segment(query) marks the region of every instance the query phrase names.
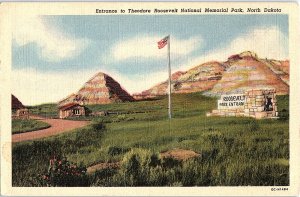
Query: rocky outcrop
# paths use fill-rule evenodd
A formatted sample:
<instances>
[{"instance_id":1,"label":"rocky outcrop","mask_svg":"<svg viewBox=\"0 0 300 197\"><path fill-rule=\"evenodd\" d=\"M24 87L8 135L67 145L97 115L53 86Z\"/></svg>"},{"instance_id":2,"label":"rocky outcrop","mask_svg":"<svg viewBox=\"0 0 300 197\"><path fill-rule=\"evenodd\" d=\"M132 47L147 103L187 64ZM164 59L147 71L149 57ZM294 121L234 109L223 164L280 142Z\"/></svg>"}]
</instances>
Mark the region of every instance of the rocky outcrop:
<instances>
[{"instance_id":1,"label":"rocky outcrop","mask_svg":"<svg viewBox=\"0 0 300 197\"><path fill-rule=\"evenodd\" d=\"M11 100L12 104L11 102L12 108L13 109L21 109L25 108L23 104L20 102L18 98L17 98L13 95L11 95Z\"/></svg>"},{"instance_id":2,"label":"rocky outcrop","mask_svg":"<svg viewBox=\"0 0 300 197\"><path fill-rule=\"evenodd\" d=\"M276 89L277 94L289 94L289 60L282 61L266 59L260 59L257 54L251 51L246 51L239 54L232 55L224 62L220 62L214 61L201 64L185 72L177 72L172 75L172 93L186 93L204 91L204 95L215 96L227 93L241 93L248 89L256 89L263 88ZM141 93L133 95L137 99L152 98L158 96L167 94L168 81L164 81Z\"/></svg>"},{"instance_id":3,"label":"rocky outcrop","mask_svg":"<svg viewBox=\"0 0 300 197\"><path fill-rule=\"evenodd\" d=\"M275 89L278 95L287 94L289 93L289 76L288 69L289 65L288 61L279 61L264 59L259 59L256 54L252 53L245 53L245 52L238 56L240 57L235 59L229 58L227 62L230 65L222 75L222 78L212 89L205 93L207 95L211 95L215 96L223 94L230 94L243 93L247 90L252 89Z\"/></svg>"},{"instance_id":4,"label":"rocky outcrop","mask_svg":"<svg viewBox=\"0 0 300 197\"><path fill-rule=\"evenodd\" d=\"M68 103L77 103L85 105L94 104L105 104L119 102L129 102L134 101L134 98L123 89L118 82L116 82L113 78L106 74L101 72L99 72L83 85L83 87L76 93L74 93L59 102L59 106L65 105Z\"/></svg>"},{"instance_id":5,"label":"rocky outcrop","mask_svg":"<svg viewBox=\"0 0 300 197\"><path fill-rule=\"evenodd\" d=\"M180 71L173 74L171 78L172 80L172 84L171 88L173 93L188 93L192 92L205 91L211 89L221 78L223 73L228 65L214 61L199 65L185 72ZM168 81L158 84L147 90L139 94L136 94L133 96L137 99L141 99L150 98L166 94L168 86Z\"/></svg>"}]
</instances>

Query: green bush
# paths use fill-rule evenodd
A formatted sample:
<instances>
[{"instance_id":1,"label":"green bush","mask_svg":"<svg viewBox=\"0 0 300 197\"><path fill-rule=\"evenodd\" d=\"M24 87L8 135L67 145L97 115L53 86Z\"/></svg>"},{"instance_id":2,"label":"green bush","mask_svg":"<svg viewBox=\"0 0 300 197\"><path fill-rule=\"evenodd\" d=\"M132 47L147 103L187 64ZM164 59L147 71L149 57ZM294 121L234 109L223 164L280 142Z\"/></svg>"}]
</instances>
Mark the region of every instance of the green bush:
<instances>
[{"instance_id":1,"label":"green bush","mask_svg":"<svg viewBox=\"0 0 300 197\"><path fill-rule=\"evenodd\" d=\"M196 180L198 176L198 172L200 167L199 163L194 160L190 160L185 162L184 161L182 168L182 181L183 186L192 186L196 184Z\"/></svg>"},{"instance_id":2,"label":"green bush","mask_svg":"<svg viewBox=\"0 0 300 197\"><path fill-rule=\"evenodd\" d=\"M163 158L161 162L163 167L166 168L172 168L178 166L182 164L181 161L178 160L174 158L170 157L167 157Z\"/></svg>"},{"instance_id":3,"label":"green bush","mask_svg":"<svg viewBox=\"0 0 300 197\"><path fill-rule=\"evenodd\" d=\"M278 96L275 97L277 97L278 111L279 119L283 121L289 121L289 95L282 95Z\"/></svg>"},{"instance_id":4,"label":"green bush","mask_svg":"<svg viewBox=\"0 0 300 197\"><path fill-rule=\"evenodd\" d=\"M149 185L150 186L163 186L167 185L167 178L165 172L165 171L161 166L157 166L157 167L150 168L149 177L149 181L148 179Z\"/></svg>"},{"instance_id":5,"label":"green bush","mask_svg":"<svg viewBox=\"0 0 300 197\"><path fill-rule=\"evenodd\" d=\"M50 160L49 165L47 173L41 176L41 184L50 187L79 187L88 186L90 185L88 176L86 174L86 168L82 166L78 166L74 163L70 162L64 157L60 159L60 158L55 156L51 159Z\"/></svg>"},{"instance_id":6,"label":"green bush","mask_svg":"<svg viewBox=\"0 0 300 197\"><path fill-rule=\"evenodd\" d=\"M154 162L151 161L152 155L151 151L140 149L132 149L130 152L126 153L121 163L121 167L120 172L124 177L127 181L126 185L133 186L140 186L147 185L147 178L149 177L150 169L150 164Z\"/></svg>"},{"instance_id":7,"label":"green bush","mask_svg":"<svg viewBox=\"0 0 300 197\"><path fill-rule=\"evenodd\" d=\"M110 146L108 149L108 154L112 156L117 155L123 154L129 151L130 149L131 148L127 148L115 146Z\"/></svg>"},{"instance_id":8,"label":"green bush","mask_svg":"<svg viewBox=\"0 0 300 197\"><path fill-rule=\"evenodd\" d=\"M103 169L97 170L94 174L90 176L90 181L92 184L92 186L117 186L116 183L118 183L120 182L113 177L118 173L117 169L109 168L105 168Z\"/></svg>"}]
</instances>

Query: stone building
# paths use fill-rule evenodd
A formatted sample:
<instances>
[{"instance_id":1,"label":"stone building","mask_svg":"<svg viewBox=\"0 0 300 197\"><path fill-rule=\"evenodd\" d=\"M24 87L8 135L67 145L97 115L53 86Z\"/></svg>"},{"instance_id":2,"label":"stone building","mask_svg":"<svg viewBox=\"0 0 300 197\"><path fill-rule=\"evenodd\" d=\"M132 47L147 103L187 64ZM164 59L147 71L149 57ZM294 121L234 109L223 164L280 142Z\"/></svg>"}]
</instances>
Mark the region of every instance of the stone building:
<instances>
[{"instance_id":1,"label":"stone building","mask_svg":"<svg viewBox=\"0 0 300 197\"><path fill-rule=\"evenodd\" d=\"M13 95L11 95L11 103L12 115L12 119L29 119L29 111L18 99L18 98Z\"/></svg>"},{"instance_id":2,"label":"stone building","mask_svg":"<svg viewBox=\"0 0 300 197\"><path fill-rule=\"evenodd\" d=\"M268 118L278 118L277 104L276 95L276 89L252 89L247 91L243 94L235 95L222 95L220 100L218 100L218 109L213 110L205 115L210 116L224 116L222 117L230 116L234 116L239 117L237 116L252 117L257 119Z\"/></svg>"},{"instance_id":3,"label":"stone building","mask_svg":"<svg viewBox=\"0 0 300 197\"><path fill-rule=\"evenodd\" d=\"M29 110L26 108L20 108L22 109L17 109L14 111L12 111L12 119L29 119Z\"/></svg>"},{"instance_id":4,"label":"stone building","mask_svg":"<svg viewBox=\"0 0 300 197\"><path fill-rule=\"evenodd\" d=\"M26 108L21 108L23 109L18 109L16 112L16 117L20 119L29 119L29 110Z\"/></svg>"},{"instance_id":5,"label":"stone building","mask_svg":"<svg viewBox=\"0 0 300 197\"><path fill-rule=\"evenodd\" d=\"M277 102L276 97L276 93L275 89L266 89L264 90L250 90L245 93L245 95L247 99L244 108L244 116L250 117L254 117L258 119L265 118L274 118L278 117Z\"/></svg>"},{"instance_id":6,"label":"stone building","mask_svg":"<svg viewBox=\"0 0 300 197\"><path fill-rule=\"evenodd\" d=\"M85 111L87 111L85 107L80 105L81 104L75 103L70 103L59 107L59 118L64 119L62 118L73 117L80 116L84 116L88 113Z\"/></svg>"}]
</instances>

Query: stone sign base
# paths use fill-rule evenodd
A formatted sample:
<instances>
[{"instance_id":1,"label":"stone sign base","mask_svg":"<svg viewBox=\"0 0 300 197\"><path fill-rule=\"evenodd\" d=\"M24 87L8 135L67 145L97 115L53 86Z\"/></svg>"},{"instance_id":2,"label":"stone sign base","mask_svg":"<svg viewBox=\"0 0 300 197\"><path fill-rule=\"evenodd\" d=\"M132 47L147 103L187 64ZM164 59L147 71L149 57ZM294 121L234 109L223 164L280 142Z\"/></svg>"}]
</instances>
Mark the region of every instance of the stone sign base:
<instances>
[{"instance_id":1,"label":"stone sign base","mask_svg":"<svg viewBox=\"0 0 300 197\"><path fill-rule=\"evenodd\" d=\"M243 107L235 109L225 108L214 110L213 110L205 115L210 116L220 116L225 117L229 116L242 117L252 117L257 119L270 118L278 118L277 103L276 97L276 93L275 89L262 89L256 90L258 89L254 90L249 90L245 92L245 103Z\"/></svg>"},{"instance_id":2,"label":"stone sign base","mask_svg":"<svg viewBox=\"0 0 300 197\"><path fill-rule=\"evenodd\" d=\"M212 110L212 112L209 112L205 115L210 116L224 116L222 117L231 116L236 116L236 117L240 116L244 116L244 110L242 109L215 109L217 110Z\"/></svg>"}]
</instances>

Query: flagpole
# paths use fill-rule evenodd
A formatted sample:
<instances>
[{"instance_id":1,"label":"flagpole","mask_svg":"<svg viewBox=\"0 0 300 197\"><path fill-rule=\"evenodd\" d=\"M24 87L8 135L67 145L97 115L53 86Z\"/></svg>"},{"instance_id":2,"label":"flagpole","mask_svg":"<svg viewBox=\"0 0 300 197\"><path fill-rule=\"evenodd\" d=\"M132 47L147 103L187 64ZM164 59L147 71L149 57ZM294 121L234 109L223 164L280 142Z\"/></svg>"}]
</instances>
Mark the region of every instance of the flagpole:
<instances>
[{"instance_id":1,"label":"flagpole","mask_svg":"<svg viewBox=\"0 0 300 197\"><path fill-rule=\"evenodd\" d=\"M169 83L169 89L168 104L168 110L169 108L168 112L169 118L170 119L172 118L171 111L171 73L170 58L170 34L168 37L168 65L169 81L168 79Z\"/></svg>"}]
</instances>

